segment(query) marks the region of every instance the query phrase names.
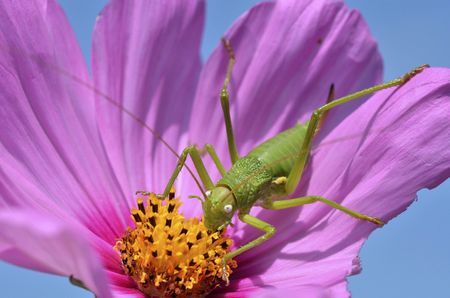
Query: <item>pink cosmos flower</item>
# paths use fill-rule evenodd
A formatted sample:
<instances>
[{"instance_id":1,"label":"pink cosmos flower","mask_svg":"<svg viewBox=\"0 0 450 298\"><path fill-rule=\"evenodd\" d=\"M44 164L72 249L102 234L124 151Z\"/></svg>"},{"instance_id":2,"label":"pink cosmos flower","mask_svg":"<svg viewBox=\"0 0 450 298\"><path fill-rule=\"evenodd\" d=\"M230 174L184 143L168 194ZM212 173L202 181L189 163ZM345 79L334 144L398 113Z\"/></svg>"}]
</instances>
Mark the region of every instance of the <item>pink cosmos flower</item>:
<instances>
[{"instance_id":1,"label":"pink cosmos flower","mask_svg":"<svg viewBox=\"0 0 450 298\"><path fill-rule=\"evenodd\" d=\"M132 280L124 274L114 245L131 223L130 211L135 205L134 191L141 189L161 192L176 162L170 151L138 122L105 98L114 99L151 127L179 152L188 144L213 143L229 167L224 127L218 97L227 62L226 52L219 45L204 66L199 59L199 47L203 25L204 5L203 1L126 1L112 0L98 18L93 39L92 80L64 14L54 0L0 1L0 159L0 259L31 269L78 278L99 297L143 297ZM324 104L330 83L335 83L338 97L381 81L382 62L375 43L360 15L350 10L340 1L309 1L285 0L257 5L237 20L226 35L236 50L237 61L231 81L232 115L240 153L244 154L261 141L297 123L306 121L313 109ZM317 139L309 166L297 194L322 195L354 209L388 221L406 208L421 188L433 188L450 176L450 149L447 142L450 131L450 69L430 68L401 87L380 92L368 100L351 103L332 111ZM238 257L238 268L232 276L230 286L217 289L214 294L235 297L276 293L301 293L305 297L347 297L346 276L359 272L357 253L375 226L349 217L326 206L316 204L282 211L265 211L255 208L252 213L276 226L278 233L268 242ZM259 232L238 222L230 233L238 246L256 237ZM182 198L198 192L190 177L184 172L177 181L177 190ZM186 216L201 216L201 206L195 201L184 201L183 210ZM209 159L205 159L208 168L218 177ZM102 92L94 92L89 84Z\"/></svg>"}]
</instances>

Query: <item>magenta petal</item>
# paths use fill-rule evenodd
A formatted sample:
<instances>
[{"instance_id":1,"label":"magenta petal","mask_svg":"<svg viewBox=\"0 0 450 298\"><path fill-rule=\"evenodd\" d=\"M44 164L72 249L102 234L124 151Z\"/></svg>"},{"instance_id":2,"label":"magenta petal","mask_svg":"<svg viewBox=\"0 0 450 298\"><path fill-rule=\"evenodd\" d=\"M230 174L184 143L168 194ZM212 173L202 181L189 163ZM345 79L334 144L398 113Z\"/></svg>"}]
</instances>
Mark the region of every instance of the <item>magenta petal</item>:
<instances>
[{"instance_id":1,"label":"magenta petal","mask_svg":"<svg viewBox=\"0 0 450 298\"><path fill-rule=\"evenodd\" d=\"M257 143L298 122L305 121L313 109L318 107L325 102L331 83L335 84L338 96L372 85L380 80L382 65L376 44L369 33L367 26L358 12L349 10L341 1L304 1L293 0L259 4L238 19L226 35L231 41L236 53L236 62L231 79L231 111L238 147L241 154L245 154ZM227 57L225 50L220 44L209 59L202 72L194 106L199 107L208 113L193 113L190 124L190 138L193 143L202 144L209 141L218 147L219 156L228 160L225 132L219 96L226 69ZM360 103L354 103L340 109L339 113L331 113L329 120L330 125L337 123ZM207 130L204 123L208 123Z\"/></svg>"},{"instance_id":2,"label":"magenta petal","mask_svg":"<svg viewBox=\"0 0 450 298\"><path fill-rule=\"evenodd\" d=\"M99 17L95 28L93 52L93 72L97 88L122 105L140 119L145 122L168 142L177 153L184 148L179 138L186 128L201 64L199 56L199 48L204 16L204 2L195 0L191 1L111 1ZM176 162L176 157L140 123L100 96L97 97L99 126L114 170L126 194L131 197L136 190L145 189L157 192L162 191Z\"/></svg>"},{"instance_id":3,"label":"magenta petal","mask_svg":"<svg viewBox=\"0 0 450 298\"><path fill-rule=\"evenodd\" d=\"M114 298L146 298L146 296L139 290L138 289L131 286L132 287L117 288L112 290Z\"/></svg>"},{"instance_id":4,"label":"magenta petal","mask_svg":"<svg viewBox=\"0 0 450 298\"><path fill-rule=\"evenodd\" d=\"M450 110L450 69L432 68L425 71L397 90L391 89L377 93L370 100L344 121L318 144L313 156L308 191L323 194L325 190L339 200L345 199L350 204L354 201L356 207L388 220L402 211L410 204L417 191L423 188L434 188L450 176L450 148L447 141L450 134L450 123L447 116ZM372 199L361 199L369 196Z\"/></svg>"},{"instance_id":5,"label":"magenta petal","mask_svg":"<svg viewBox=\"0 0 450 298\"><path fill-rule=\"evenodd\" d=\"M283 286L281 289L273 287L269 287L249 294L248 296L254 298L269 298L288 297L292 297L295 292L297 297L318 298L325 298L342 297L340 296L336 296L332 291L323 288L319 285L302 285L300 286L293 284L289 286ZM227 294L226 297L242 297L242 293L236 293L234 294Z\"/></svg>"},{"instance_id":6,"label":"magenta petal","mask_svg":"<svg viewBox=\"0 0 450 298\"><path fill-rule=\"evenodd\" d=\"M302 194L321 195L360 212L379 217L386 221L402 212L414 200L417 191L423 188L433 188L450 176L450 148L447 141L450 135L450 125L448 118L450 111L450 69L427 69L402 87L379 92L349 116L318 144L314 152L303 182L299 187ZM267 243L241 256L239 260L240 268L236 273L235 278L240 280L239 291L249 291L265 284L277 285L281 288L290 284L305 285L316 283L331 288L342 296L346 296L345 277L360 271L357 255L360 247L371 231L375 229L375 225L352 218L323 204L317 203L312 205L281 211L264 212L259 215L277 227L278 234ZM244 228L244 239L250 239L256 235L253 229ZM259 275L259 285L252 279Z\"/></svg>"},{"instance_id":7,"label":"magenta petal","mask_svg":"<svg viewBox=\"0 0 450 298\"><path fill-rule=\"evenodd\" d=\"M28 210L10 210L0 211L0 246L0 259L28 268L65 276L73 276L81 281L93 292L99 297L105 298L111 296L106 275L99 257L91 245L85 229L75 224L69 224L48 215L44 216Z\"/></svg>"},{"instance_id":8,"label":"magenta petal","mask_svg":"<svg viewBox=\"0 0 450 298\"><path fill-rule=\"evenodd\" d=\"M1 175L7 178L1 180L2 193L0 205L25 206L41 209L49 209L56 204L68 215L76 217L106 239L113 239L122 229L126 221L119 210L126 206L119 200L114 204L109 203L120 196L120 190L109 170L109 165L98 135L94 111L94 97L73 78L82 81L89 81L87 69L73 33L62 11L54 1L1 1L0 6L0 91L0 117L1 121L0 140Z\"/></svg>"},{"instance_id":9,"label":"magenta petal","mask_svg":"<svg viewBox=\"0 0 450 298\"><path fill-rule=\"evenodd\" d=\"M253 298L267 298L290 297L294 297L295 292L295 297L318 298L327 298L342 297L342 295L335 295L339 293L333 289L327 289L320 285L315 284L307 285L299 285L293 282L288 285L283 284L279 289L276 284L272 285L265 285L261 284L261 289L255 290L253 289L249 290L229 291L223 294L223 297L232 298L248 297ZM255 277L254 281L257 285L259 280Z\"/></svg>"}]
</instances>

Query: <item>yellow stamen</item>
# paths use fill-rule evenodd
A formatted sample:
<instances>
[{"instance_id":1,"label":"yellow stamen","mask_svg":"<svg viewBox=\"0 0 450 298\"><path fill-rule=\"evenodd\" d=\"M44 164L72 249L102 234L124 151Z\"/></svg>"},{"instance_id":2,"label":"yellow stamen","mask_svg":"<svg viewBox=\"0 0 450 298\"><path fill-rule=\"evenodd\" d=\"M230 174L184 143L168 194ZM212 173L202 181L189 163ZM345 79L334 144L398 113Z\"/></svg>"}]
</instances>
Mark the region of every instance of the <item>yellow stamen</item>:
<instances>
[{"instance_id":1,"label":"yellow stamen","mask_svg":"<svg viewBox=\"0 0 450 298\"><path fill-rule=\"evenodd\" d=\"M125 272L134 279L141 291L148 296L170 297L175 296L204 296L223 283L222 276L224 275L221 262L223 257L230 249L232 242L223 232L211 232L196 218L186 219L183 215L178 213L178 209L181 204L179 198L174 199L174 193L170 193L169 199L161 200L152 194L149 195L146 206L141 198L137 199L137 209L131 209L132 217L136 225L134 229L128 228L124 237L117 241L115 247L120 253ZM235 261L231 260L227 263L225 275L229 275L237 266Z\"/></svg>"}]
</instances>

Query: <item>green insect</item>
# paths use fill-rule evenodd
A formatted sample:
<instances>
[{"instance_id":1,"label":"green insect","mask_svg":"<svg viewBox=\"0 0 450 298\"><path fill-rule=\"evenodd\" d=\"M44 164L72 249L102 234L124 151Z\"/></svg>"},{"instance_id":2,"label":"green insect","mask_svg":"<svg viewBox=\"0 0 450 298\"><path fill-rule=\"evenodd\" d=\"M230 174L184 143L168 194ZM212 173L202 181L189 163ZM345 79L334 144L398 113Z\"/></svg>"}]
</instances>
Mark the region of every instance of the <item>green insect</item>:
<instances>
[{"instance_id":1,"label":"green insect","mask_svg":"<svg viewBox=\"0 0 450 298\"><path fill-rule=\"evenodd\" d=\"M402 85L424 69L427 65L420 66L400 78L356 92L338 99L334 99L334 86L330 88L327 103L313 112L309 121L303 124L299 124L282 132L261 144L252 150L244 157L240 157L235 144L229 108L229 94L228 89L232 68L235 61L234 51L227 40L223 39L223 43L229 55L229 61L225 79L220 95L221 104L224 116L230 157L232 162L232 168L227 172L212 145L206 144L205 149L211 157L218 169L222 177L216 184L213 183L201 159L201 151L194 145L188 146L181 155L177 165L161 197L167 197L188 155L192 158L193 163L206 190L202 203L205 226L212 231L221 230L230 224L235 213L241 221L264 232L263 235L233 251L223 257L223 266L229 260L271 238L276 232L275 227L249 214L250 210L253 206L258 205L266 209L276 210L290 208L317 202L321 202L341 211L355 218L368 221L380 226L384 224L381 219L363 214L347 208L329 199L315 195L282 200L294 192L300 181L311 151L312 140L319 130L327 112L333 108L374 92L395 86ZM223 279L228 282L228 276L224 275Z\"/></svg>"}]
</instances>

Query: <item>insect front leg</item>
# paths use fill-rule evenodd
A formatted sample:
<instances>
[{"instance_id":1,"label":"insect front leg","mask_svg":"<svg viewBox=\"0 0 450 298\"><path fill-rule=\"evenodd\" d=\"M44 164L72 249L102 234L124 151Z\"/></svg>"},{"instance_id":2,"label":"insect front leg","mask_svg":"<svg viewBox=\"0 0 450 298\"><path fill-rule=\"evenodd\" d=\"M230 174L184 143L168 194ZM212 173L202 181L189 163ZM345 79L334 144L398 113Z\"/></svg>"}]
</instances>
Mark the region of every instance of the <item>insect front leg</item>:
<instances>
[{"instance_id":1,"label":"insect front leg","mask_svg":"<svg viewBox=\"0 0 450 298\"><path fill-rule=\"evenodd\" d=\"M215 149L212 144L205 144L203 151L206 151L210 156L217 168L222 177L227 173L223 164L219 158Z\"/></svg>"},{"instance_id":2,"label":"insect front leg","mask_svg":"<svg viewBox=\"0 0 450 298\"><path fill-rule=\"evenodd\" d=\"M418 67L401 77L392 81L374 86L351 94L332 101L315 110L312 115L309 121L304 141L290 173L289 173L285 187L286 192L290 194L295 190L302 176L311 148L313 138L319 126L320 120L325 113L333 108L372 93L385 89L403 84L425 69L429 65L423 65Z\"/></svg>"},{"instance_id":3,"label":"insect front leg","mask_svg":"<svg viewBox=\"0 0 450 298\"><path fill-rule=\"evenodd\" d=\"M194 145L190 145L184 149L179 159L171 177L166 186L164 190L163 194L157 195L158 198L164 198L168 196L172 188L174 183L180 172L182 168L185 163L187 156L190 155L201 180L206 190L212 189L214 185L205 167L200 155L198 148Z\"/></svg>"},{"instance_id":4,"label":"insect front leg","mask_svg":"<svg viewBox=\"0 0 450 298\"><path fill-rule=\"evenodd\" d=\"M229 97L228 86L230 82L232 68L235 62L235 57L234 52L228 40L223 38L222 41L224 48L228 51L229 60L226 74L222 89L221 90L220 99L225 121L227 137L229 152L232 163L233 164L239 159L239 155L237 149L234 136L230 114L229 105Z\"/></svg>"},{"instance_id":5,"label":"insect front leg","mask_svg":"<svg viewBox=\"0 0 450 298\"><path fill-rule=\"evenodd\" d=\"M317 202L321 202L326 204L347 214L355 218L368 221L381 226L384 224L381 219L363 214L350 209L343 206L335 202L325 198L318 196L307 196L291 199L271 202L263 206L264 209L279 210L309 204Z\"/></svg>"},{"instance_id":6,"label":"insect front leg","mask_svg":"<svg viewBox=\"0 0 450 298\"><path fill-rule=\"evenodd\" d=\"M243 222L248 224L256 228L265 232L265 234L248 243L233 251L225 255L222 260L223 270L224 273L222 277L227 283L229 283L228 276L226 273L226 267L227 261L250 249L259 245L272 237L276 233L276 228L270 224L248 214L239 214L239 219Z\"/></svg>"}]
</instances>

